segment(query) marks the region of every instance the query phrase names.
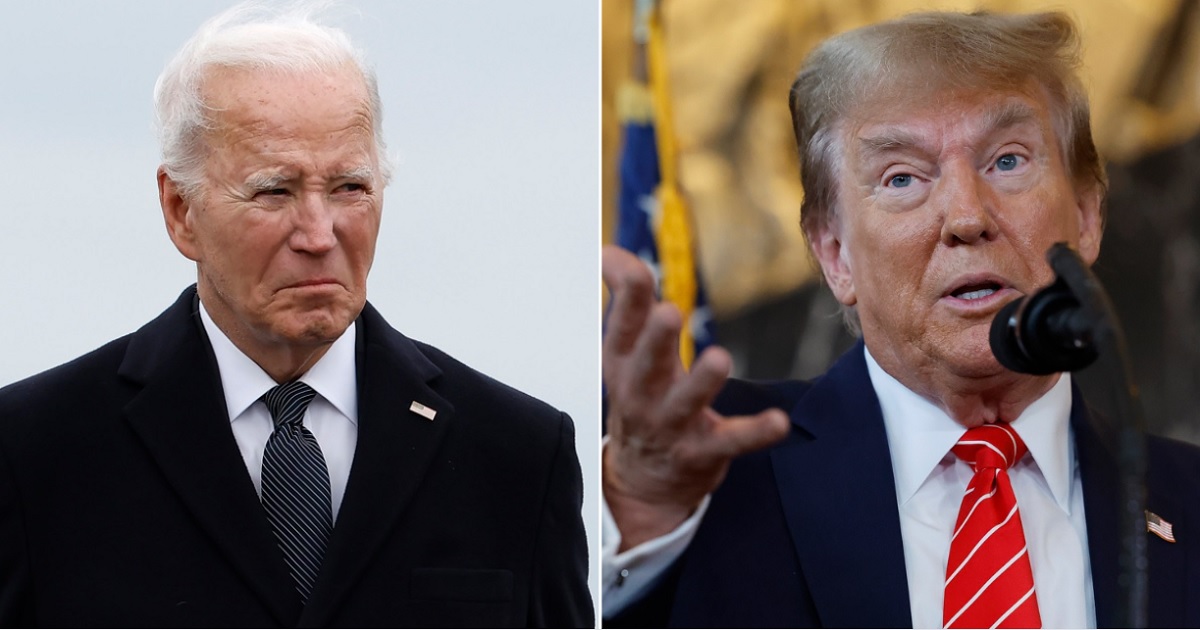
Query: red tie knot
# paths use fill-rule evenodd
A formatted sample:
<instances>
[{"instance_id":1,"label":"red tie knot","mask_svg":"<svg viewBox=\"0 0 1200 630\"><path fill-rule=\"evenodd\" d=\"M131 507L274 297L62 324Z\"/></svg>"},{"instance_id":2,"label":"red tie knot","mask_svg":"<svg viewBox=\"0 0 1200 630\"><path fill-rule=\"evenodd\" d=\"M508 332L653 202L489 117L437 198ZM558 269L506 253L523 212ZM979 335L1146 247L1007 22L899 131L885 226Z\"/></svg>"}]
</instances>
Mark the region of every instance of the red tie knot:
<instances>
[{"instance_id":1,"label":"red tie knot","mask_svg":"<svg viewBox=\"0 0 1200 630\"><path fill-rule=\"evenodd\" d=\"M976 472L982 468L1007 468L1022 458L1028 449L1013 429L1007 423L999 422L995 424L986 424L968 430L952 449L955 455L972 465Z\"/></svg>"}]
</instances>

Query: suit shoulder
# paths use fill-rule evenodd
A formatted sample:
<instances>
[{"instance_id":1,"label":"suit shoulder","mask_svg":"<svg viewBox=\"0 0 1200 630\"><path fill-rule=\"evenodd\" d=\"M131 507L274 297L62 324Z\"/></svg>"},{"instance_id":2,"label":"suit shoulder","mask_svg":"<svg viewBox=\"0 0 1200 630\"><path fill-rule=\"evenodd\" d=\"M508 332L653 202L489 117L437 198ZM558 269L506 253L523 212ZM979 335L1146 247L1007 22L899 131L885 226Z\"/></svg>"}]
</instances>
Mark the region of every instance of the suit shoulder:
<instances>
[{"instance_id":1,"label":"suit shoulder","mask_svg":"<svg viewBox=\"0 0 1200 630\"><path fill-rule=\"evenodd\" d=\"M11 384L0 390L0 422L10 422L13 418L35 416L63 405L79 405L81 400L95 400L102 391L108 391L117 380L117 373L132 335L126 335L68 362Z\"/></svg>"},{"instance_id":2,"label":"suit shoulder","mask_svg":"<svg viewBox=\"0 0 1200 630\"><path fill-rule=\"evenodd\" d=\"M525 419L542 423L565 414L547 403L493 378L469 366L437 348L424 342L413 340L416 347L443 372L435 381L438 391L458 408L491 410L518 421Z\"/></svg>"},{"instance_id":3,"label":"suit shoulder","mask_svg":"<svg viewBox=\"0 0 1200 630\"><path fill-rule=\"evenodd\" d=\"M569 416L550 405L480 372L430 345L414 341L417 349L442 372L427 384L432 390L453 406L453 423L456 428L453 448L465 453L462 460L491 461L493 473L521 479L523 483L534 483L538 480L546 480L567 470L579 475L579 466L575 446L576 439L574 423Z\"/></svg>"},{"instance_id":4,"label":"suit shoulder","mask_svg":"<svg viewBox=\"0 0 1200 630\"><path fill-rule=\"evenodd\" d=\"M1148 462L1156 469L1175 479L1195 479L1200 478L1200 446L1174 439L1159 436L1149 435L1146 442Z\"/></svg>"}]
</instances>

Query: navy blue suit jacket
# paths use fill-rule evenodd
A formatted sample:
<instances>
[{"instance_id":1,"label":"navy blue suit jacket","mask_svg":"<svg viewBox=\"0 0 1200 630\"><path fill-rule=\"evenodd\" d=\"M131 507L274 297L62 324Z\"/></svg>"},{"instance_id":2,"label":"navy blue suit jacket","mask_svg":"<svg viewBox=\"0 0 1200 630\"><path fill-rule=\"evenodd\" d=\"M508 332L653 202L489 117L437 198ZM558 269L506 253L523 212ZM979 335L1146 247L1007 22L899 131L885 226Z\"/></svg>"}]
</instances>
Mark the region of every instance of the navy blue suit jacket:
<instances>
[{"instance_id":1,"label":"navy blue suit jacket","mask_svg":"<svg viewBox=\"0 0 1200 630\"><path fill-rule=\"evenodd\" d=\"M48 626L59 627L411 627L592 626L594 617L587 587L587 548L581 516L582 485L571 420L565 414L468 368L436 349L402 336L368 304L357 322L358 441L340 513L309 603L302 607L233 437L215 361L196 313L195 290L190 288L163 314L134 333L67 364L0 390L0 627ZM438 410L433 421L408 411L414 400Z\"/></svg>"},{"instance_id":2,"label":"navy blue suit jacket","mask_svg":"<svg viewBox=\"0 0 1200 630\"><path fill-rule=\"evenodd\" d=\"M773 407L789 410L793 429L780 445L736 459L714 497L692 544L649 595L604 625L654 627L912 627L910 606L892 466L880 406L870 382L861 342L840 359L824 376L811 383L794 381L765 384L730 381L714 405L723 414L747 414ZM1148 508L1174 525L1175 545L1149 534L1150 624L1156 627L1200 627L1200 449L1174 441L1149 438ZM1103 627L1117 623L1118 585L1117 479L1115 459L1103 442L1076 390L1071 415L1082 481L1098 624Z\"/></svg>"}]
</instances>

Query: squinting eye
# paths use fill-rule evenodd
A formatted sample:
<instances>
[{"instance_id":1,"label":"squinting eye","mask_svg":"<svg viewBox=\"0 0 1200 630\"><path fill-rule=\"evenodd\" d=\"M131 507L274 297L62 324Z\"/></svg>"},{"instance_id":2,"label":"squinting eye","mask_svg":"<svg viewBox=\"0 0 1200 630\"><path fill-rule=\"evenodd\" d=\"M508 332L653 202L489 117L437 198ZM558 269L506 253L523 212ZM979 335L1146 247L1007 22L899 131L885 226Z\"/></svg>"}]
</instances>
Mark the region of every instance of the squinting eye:
<instances>
[{"instance_id":1,"label":"squinting eye","mask_svg":"<svg viewBox=\"0 0 1200 630\"><path fill-rule=\"evenodd\" d=\"M275 196L279 196L288 194L288 190L284 188L274 188L272 189L266 189L258 191L257 195Z\"/></svg>"},{"instance_id":2,"label":"squinting eye","mask_svg":"<svg viewBox=\"0 0 1200 630\"><path fill-rule=\"evenodd\" d=\"M365 186L363 184L355 183L346 183L339 187L338 190L349 192L356 192L360 191L365 190Z\"/></svg>"},{"instance_id":3,"label":"squinting eye","mask_svg":"<svg viewBox=\"0 0 1200 630\"><path fill-rule=\"evenodd\" d=\"M996 167L1002 171L1010 171L1016 168L1019 162L1018 157L1012 154L1007 154L999 157L996 162Z\"/></svg>"},{"instance_id":4,"label":"squinting eye","mask_svg":"<svg viewBox=\"0 0 1200 630\"><path fill-rule=\"evenodd\" d=\"M892 177L888 180L888 185L898 188L903 188L909 186L912 182L914 176L907 174L900 174Z\"/></svg>"}]
</instances>

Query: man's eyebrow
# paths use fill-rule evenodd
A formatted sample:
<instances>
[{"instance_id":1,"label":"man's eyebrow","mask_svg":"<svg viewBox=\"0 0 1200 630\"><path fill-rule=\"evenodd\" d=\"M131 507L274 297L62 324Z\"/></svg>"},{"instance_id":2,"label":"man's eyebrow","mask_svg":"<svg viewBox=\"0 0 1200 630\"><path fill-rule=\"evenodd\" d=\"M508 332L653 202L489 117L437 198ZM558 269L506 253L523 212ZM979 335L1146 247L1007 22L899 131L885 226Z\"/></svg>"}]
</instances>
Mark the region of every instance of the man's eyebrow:
<instances>
[{"instance_id":1,"label":"man's eyebrow","mask_svg":"<svg viewBox=\"0 0 1200 630\"><path fill-rule=\"evenodd\" d=\"M1027 104L1019 101L1007 101L1000 106L989 110L984 114L983 131L982 136L986 137L996 132L1026 123L1038 121L1035 110ZM921 136L899 128L891 128L872 136L858 138L862 150L869 155L876 155L911 148L920 149L924 140Z\"/></svg>"},{"instance_id":2,"label":"man's eyebrow","mask_svg":"<svg viewBox=\"0 0 1200 630\"><path fill-rule=\"evenodd\" d=\"M888 129L878 135L858 138L862 149L869 154L879 154L911 147L920 147L922 140L919 136L900 129Z\"/></svg>"},{"instance_id":3,"label":"man's eyebrow","mask_svg":"<svg viewBox=\"0 0 1200 630\"><path fill-rule=\"evenodd\" d=\"M986 112L987 120L984 126L987 134L1006 129L1029 122L1037 122L1037 116L1035 110L1026 103L1017 101L1008 101L999 107Z\"/></svg>"},{"instance_id":4,"label":"man's eyebrow","mask_svg":"<svg viewBox=\"0 0 1200 630\"><path fill-rule=\"evenodd\" d=\"M280 187L281 184L289 179L281 173L275 172L259 172L251 175L246 179L245 183L248 188L255 190L269 190Z\"/></svg>"},{"instance_id":5,"label":"man's eyebrow","mask_svg":"<svg viewBox=\"0 0 1200 630\"><path fill-rule=\"evenodd\" d=\"M364 165L344 171L335 178L338 179L365 180L374 182L375 176L375 171L369 166Z\"/></svg>"},{"instance_id":6,"label":"man's eyebrow","mask_svg":"<svg viewBox=\"0 0 1200 630\"><path fill-rule=\"evenodd\" d=\"M293 179L282 173L268 171L251 174L245 181L245 185L252 190L270 190L279 187L286 182ZM375 171L369 166L364 165L346 170L335 175L333 179L343 180L374 181Z\"/></svg>"}]
</instances>

